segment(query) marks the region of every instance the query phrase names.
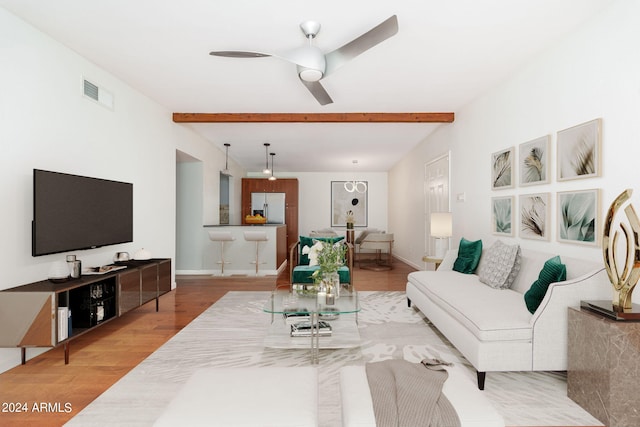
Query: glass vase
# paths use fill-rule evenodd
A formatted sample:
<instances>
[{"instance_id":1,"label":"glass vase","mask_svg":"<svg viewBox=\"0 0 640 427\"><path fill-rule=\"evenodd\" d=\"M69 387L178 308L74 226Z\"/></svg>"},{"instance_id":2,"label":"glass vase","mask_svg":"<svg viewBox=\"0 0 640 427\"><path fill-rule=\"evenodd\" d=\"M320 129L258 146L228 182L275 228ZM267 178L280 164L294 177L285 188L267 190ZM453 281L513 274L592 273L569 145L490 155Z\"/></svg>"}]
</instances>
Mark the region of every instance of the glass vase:
<instances>
[{"instance_id":1,"label":"glass vase","mask_svg":"<svg viewBox=\"0 0 640 427\"><path fill-rule=\"evenodd\" d=\"M328 295L332 295L334 299L339 298L340 289L340 285L339 276L337 272L330 272L328 273L324 273L322 277L322 284L325 288Z\"/></svg>"}]
</instances>

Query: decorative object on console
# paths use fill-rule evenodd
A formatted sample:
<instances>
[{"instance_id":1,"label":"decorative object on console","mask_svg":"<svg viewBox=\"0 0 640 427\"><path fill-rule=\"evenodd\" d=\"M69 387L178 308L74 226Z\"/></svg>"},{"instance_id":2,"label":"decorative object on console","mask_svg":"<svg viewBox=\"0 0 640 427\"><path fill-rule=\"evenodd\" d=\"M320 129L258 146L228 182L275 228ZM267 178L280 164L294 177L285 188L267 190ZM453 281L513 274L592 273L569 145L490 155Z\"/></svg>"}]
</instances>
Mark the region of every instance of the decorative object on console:
<instances>
[{"instance_id":1,"label":"decorative object on console","mask_svg":"<svg viewBox=\"0 0 640 427\"><path fill-rule=\"evenodd\" d=\"M557 204L558 208L558 241L596 246L599 244L598 234L599 216L599 189L592 189L590 190L572 191L558 192L557 195L558 200Z\"/></svg>"},{"instance_id":2,"label":"decorative object on console","mask_svg":"<svg viewBox=\"0 0 640 427\"><path fill-rule=\"evenodd\" d=\"M48 276L48 280L54 283L59 283L67 281L69 279L70 273L69 267L66 261L57 261L52 263L49 270Z\"/></svg>"},{"instance_id":3,"label":"decorative object on console","mask_svg":"<svg viewBox=\"0 0 640 427\"><path fill-rule=\"evenodd\" d=\"M594 177L600 176L601 164L601 119L596 119L558 132L557 137L557 180L562 181Z\"/></svg>"},{"instance_id":4,"label":"decorative object on console","mask_svg":"<svg viewBox=\"0 0 640 427\"><path fill-rule=\"evenodd\" d=\"M514 180L512 176L514 167L514 147L509 148L492 154L491 172L492 170L492 182L491 187L493 190L500 189L514 188Z\"/></svg>"},{"instance_id":5,"label":"decorative object on console","mask_svg":"<svg viewBox=\"0 0 640 427\"><path fill-rule=\"evenodd\" d=\"M133 259L135 260L147 260L151 259L151 253L150 251L143 248L142 248L135 253Z\"/></svg>"},{"instance_id":6,"label":"decorative object on console","mask_svg":"<svg viewBox=\"0 0 640 427\"><path fill-rule=\"evenodd\" d=\"M77 260L76 255L67 255L66 258L67 265L69 270L69 274L71 279L77 279L81 277L82 271L81 261Z\"/></svg>"},{"instance_id":7,"label":"decorative object on console","mask_svg":"<svg viewBox=\"0 0 640 427\"><path fill-rule=\"evenodd\" d=\"M116 252L113 259L114 262L126 262L130 260L130 256L128 252Z\"/></svg>"},{"instance_id":8,"label":"decorative object on console","mask_svg":"<svg viewBox=\"0 0 640 427\"><path fill-rule=\"evenodd\" d=\"M640 247L639 243L640 227L640 222L632 204L628 204L624 210L628 224L619 220L619 225L626 241L624 245L618 246L619 231L612 232L612 228L616 215L623 204L628 201L632 194L632 189L627 189L614 200L607 212L603 235L603 254L605 267L614 291L613 308L617 313L633 309L632 293L640 276ZM624 260L623 270L620 272L618 261ZM625 252L619 255L617 251L619 247L623 247Z\"/></svg>"},{"instance_id":9,"label":"decorative object on console","mask_svg":"<svg viewBox=\"0 0 640 427\"><path fill-rule=\"evenodd\" d=\"M452 214L449 212L432 212L430 218L430 235L435 238L435 258L443 258L446 250L445 243L445 239L449 239L452 235Z\"/></svg>"},{"instance_id":10,"label":"decorative object on console","mask_svg":"<svg viewBox=\"0 0 640 427\"><path fill-rule=\"evenodd\" d=\"M513 220L514 208L513 210L514 202L514 196L507 196L505 197L496 197L492 198L492 233L498 235L513 236Z\"/></svg>"},{"instance_id":11,"label":"decorative object on console","mask_svg":"<svg viewBox=\"0 0 640 427\"><path fill-rule=\"evenodd\" d=\"M462 237L459 244L458 254L453 266L453 270L466 274L473 274L478 266L480 258L482 254L482 240L470 241Z\"/></svg>"}]
</instances>

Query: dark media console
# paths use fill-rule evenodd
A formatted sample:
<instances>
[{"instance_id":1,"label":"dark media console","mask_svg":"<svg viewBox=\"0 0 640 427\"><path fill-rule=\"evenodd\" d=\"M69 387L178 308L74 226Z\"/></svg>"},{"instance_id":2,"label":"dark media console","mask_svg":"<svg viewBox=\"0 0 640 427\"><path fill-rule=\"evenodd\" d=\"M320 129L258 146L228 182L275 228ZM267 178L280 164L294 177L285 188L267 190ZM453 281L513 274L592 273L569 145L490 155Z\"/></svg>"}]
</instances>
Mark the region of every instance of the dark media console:
<instances>
[{"instance_id":1,"label":"dark media console","mask_svg":"<svg viewBox=\"0 0 640 427\"><path fill-rule=\"evenodd\" d=\"M147 261L133 261L119 264L128 268L98 275L87 275L61 283L54 283L48 280L36 282L0 291L0 315L4 325L0 332L0 347L20 347L22 351L22 364L26 363L26 347L54 347L60 345L64 345L65 365L69 363L69 341L117 317L154 299L156 300L156 311L160 310L158 297L171 290L171 259L152 259Z\"/></svg>"}]
</instances>

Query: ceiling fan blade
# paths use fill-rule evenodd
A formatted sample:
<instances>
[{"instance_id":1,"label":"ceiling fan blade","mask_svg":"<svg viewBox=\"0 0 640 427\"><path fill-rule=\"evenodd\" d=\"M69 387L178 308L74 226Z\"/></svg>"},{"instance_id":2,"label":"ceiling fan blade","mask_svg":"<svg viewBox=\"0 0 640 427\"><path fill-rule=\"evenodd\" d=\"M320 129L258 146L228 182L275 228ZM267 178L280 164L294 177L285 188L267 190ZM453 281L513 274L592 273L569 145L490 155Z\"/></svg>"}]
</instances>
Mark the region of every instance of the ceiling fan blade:
<instances>
[{"instance_id":1,"label":"ceiling fan blade","mask_svg":"<svg viewBox=\"0 0 640 427\"><path fill-rule=\"evenodd\" d=\"M247 58L272 57L287 61L303 67L324 72L325 66L325 61L323 53L318 48L311 46L305 46L291 50L282 54L272 54L250 51L213 51L209 54L213 56L236 58Z\"/></svg>"},{"instance_id":2,"label":"ceiling fan blade","mask_svg":"<svg viewBox=\"0 0 640 427\"><path fill-rule=\"evenodd\" d=\"M325 76L331 73L344 64L362 53L394 35L398 32L398 27L397 16L394 15L389 18L367 32L339 48L325 55L326 63Z\"/></svg>"},{"instance_id":3,"label":"ceiling fan blade","mask_svg":"<svg viewBox=\"0 0 640 427\"><path fill-rule=\"evenodd\" d=\"M305 81L301 79L300 80L307 88L320 104L321 105L325 105L333 103L333 101L329 95L319 81L311 82Z\"/></svg>"},{"instance_id":4,"label":"ceiling fan blade","mask_svg":"<svg viewBox=\"0 0 640 427\"><path fill-rule=\"evenodd\" d=\"M324 55L320 49L314 46L305 46L293 49L281 54L273 56L290 62L303 67L321 71L324 72L325 66L325 60Z\"/></svg>"},{"instance_id":5,"label":"ceiling fan blade","mask_svg":"<svg viewBox=\"0 0 640 427\"><path fill-rule=\"evenodd\" d=\"M265 57L269 57L273 55L269 54L257 52L247 51L212 51L209 55L215 56L235 58L250 58Z\"/></svg>"}]
</instances>

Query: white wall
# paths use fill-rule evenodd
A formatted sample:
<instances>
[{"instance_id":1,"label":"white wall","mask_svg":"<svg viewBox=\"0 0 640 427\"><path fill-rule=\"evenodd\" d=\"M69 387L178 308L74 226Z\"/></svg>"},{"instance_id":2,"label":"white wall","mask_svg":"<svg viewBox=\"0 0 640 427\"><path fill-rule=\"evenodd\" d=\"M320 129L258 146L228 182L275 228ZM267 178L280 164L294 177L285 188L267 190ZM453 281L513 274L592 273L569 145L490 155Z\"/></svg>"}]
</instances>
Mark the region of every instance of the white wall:
<instances>
[{"instance_id":1,"label":"white wall","mask_svg":"<svg viewBox=\"0 0 640 427\"><path fill-rule=\"evenodd\" d=\"M331 227L331 181L349 181L353 180L366 181L368 185L367 200L367 226L355 226L356 236L366 228L373 228L393 233L395 231L389 225L389 212L390 208L389 197L388 172L359 172L354 175L353 171L340 172L279 172L278 176L284 178L297 178L299 185L299 219L298 226L299 235L308 235L311 231L331 228L339 234L345 234L346 223ZM258 173L249 173L249 177L263 177Z\"/></svg>"},{"instance_id":2,"label":"white wall","mask_svg":"<svg viewBox=\"0 0 640 427\"><path fill-rule=\"evenodd\" d=\"M176 256L175 267L176 271L193 269L201 267L201 257L199 246L192 243L200 241L204 229L202 224L203 210L203 171L202 162L196 161L178 162L176 169Z\"/></svg>"},{"instance_id":3,"label":"white wall","mask_svg":"<svg viewBox=\"0 0 640 427\"><path fill-rule=\"evenodd\" d=\"M216 178L205 184L205 190L215 188L210 197L217 197L218 171L224 167L224 154L207 143L186 127L172 123L170 112L95 65L0 8L0 62L0 139L3 151L0 157L0 198L2 202L0 228L0 290L45 279L52 262L65 259L65 253L38 257L31 257L32 170L36 168L129 182L134 185L134 242L85 251L74 251L85 266L111 263L116 250L134 252L144 246L155 257L175 258L176 166L176 147L203 160L205 171L216 169ZM110 110L82 96L82 76L114 94L114 109ZM20 363L19 349L0 349L0 371ZM28 358L40 351L28 349ZM211 209L217 211L217 202Z\"/></svg>"},{"instance_id":4,"label":"white wall","mask_svg":"<svg viewBox=\"0 0 640 427\"><path fill-rule=\"evenodd\" d=\"M451 181L452 209L454 217L454 235L452 241L455 247L461 237L484 240L488 246L495 238L490 229L491 197L542 192L551 192L551 239L546 243L517 237L500 239L519 243L524 247L569 256L602 261L602 249L556 242L556 195L558 191L601 188L601 212L603 217L612 200L627 187L636 190L632 202L640 210L640 170L637 163L640 156L640 62L637 42L640 38L640 1L620 0L583 27L535 58L514 76L458 112L454 124L443 125L409 155L396 165L389 173L391 215L389 224L396 232L396 254L417 266L422 266L423 233L413 231L423 228L423 164L451 149L452 177ZM493 152L523 143L543 135L552 135L551 184L495 192L490 189L490 159ZM591 120L602 117L603 126L602 178L556 182L555 153L557 131ZM466 193L466 202L455 202L457 193ZM635 292L634 302L640 301L640 292Z\"/></svg>"},{"instance_id":5,"label":"white wall","mask_svg":"<svg viewBox=\"0 0 640 427\"><path fill-rule=\"evenodd\" d=\"M287 172L278 175L282 177L294 177L298 179L299 185L299 235L307 235L310 231L331 227L331 181L349 181L355 179L368 182L368 188L367 204L368 208L368 228L374 228L391 231L388 226L388 176L387 172L374 173L359 172L356 177L352 172L335 172L330 173L318 172ZM333 227L336 232L344 232L346 225L342 224L341 226ZM357 227L358 231L366 227Z\"/></svg>"}]
</instances>

